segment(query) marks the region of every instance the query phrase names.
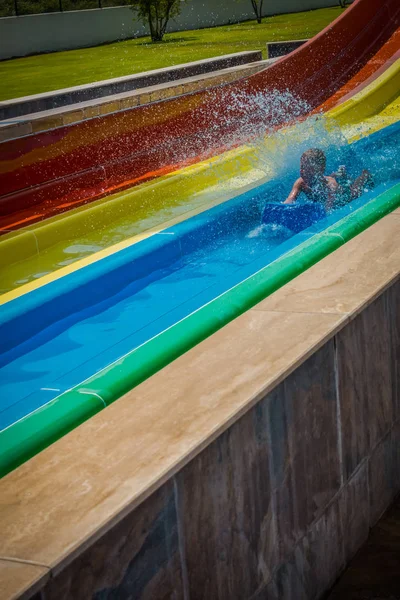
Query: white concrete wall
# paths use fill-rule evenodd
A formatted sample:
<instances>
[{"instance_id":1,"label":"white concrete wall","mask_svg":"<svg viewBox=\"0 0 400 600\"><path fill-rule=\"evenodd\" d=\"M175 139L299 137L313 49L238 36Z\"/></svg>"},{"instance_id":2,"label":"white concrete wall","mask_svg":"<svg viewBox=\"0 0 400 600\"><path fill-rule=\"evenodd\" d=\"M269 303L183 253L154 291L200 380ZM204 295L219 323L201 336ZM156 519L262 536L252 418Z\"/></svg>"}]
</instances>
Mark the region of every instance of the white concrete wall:
<instances>
[{"instance_id":1,"label":"white concrete wall","mask_svg":"<svg viewBox=\"0 0 400 600\"><path fill-rule=\"evenodd\" d=\"M23 56L30 54L78 48L124 39L146 34L147 30L139 23L133 20L134 14L128 6L111 8L0 18L0 59ZM183 5L181 15L174 21L170 22L169 31L177 31L241 21L254 18L250 0L190 0ZM265 0L265 15L300 11L337 5L339 1L331 0Z\"/></svg>"}]
</instances>

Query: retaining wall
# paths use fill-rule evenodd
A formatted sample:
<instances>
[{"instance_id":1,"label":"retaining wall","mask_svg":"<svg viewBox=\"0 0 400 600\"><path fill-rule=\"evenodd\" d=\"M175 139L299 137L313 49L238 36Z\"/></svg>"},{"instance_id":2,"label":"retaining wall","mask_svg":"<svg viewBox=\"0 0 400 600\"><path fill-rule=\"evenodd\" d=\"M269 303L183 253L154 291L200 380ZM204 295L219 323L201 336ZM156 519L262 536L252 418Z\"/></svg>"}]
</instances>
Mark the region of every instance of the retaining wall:
<instances>
[{"instance_id":1,"label":"retaining wall","mask_svg":"<svg viewBox=\"0 0 400 600\"><path fill-rule=\"evenodd\" d=\"M398 282L323 346L271 393L260 399L252 408L135 510L51 581L46 588L46 600L80 598L78 586L88 591L86 598L96 598L108 593L123 598L133 580L138 598L180 597L186 583L189 597L220 600L319 598L328 589L367 537L369 529L379 518L400 489L398 471L400 426L398 420L398 401L393 394L394 354L397 350L391 325L399 318L400 286ZM123 559L113 559L123 539ZM142 593L141 585L152 590L151 594ZM92 577L107 570L109 576Z\"/></svg>"},{"instance_id":2,"label":"retaining wall","mask_svg":"<svg viewBox=\"0 0 400 600\"><path fill-rule=\"evenodd\" d=\"M0 534L3 554L0 563L0 587L4 599L86 600L112 597L157 600L162 598L218 600L320 599L367 537L369 531L400 489L400 285L399 258L400 210L396 210L95 416L1 480Z\"/></svg>"},{"instance_id":3,"label":"retaining wall","mask_svg":"<svg viewBox=\"0 0 400 600\"><path fill-rule=\"evenodd\" d=\"M85 47L139 36L147 35L147 28L137 21L129 7L114 7L110 8L52 13L0 18L0 38L2 42L0 49L0 59L4 59L32 54ZM250 0L226 0L219 2L212 0L192 0L183 5L181 15L169 25L169 31L179 31L232 23L254 18ZM264 3L266 15L294 12L338 5L334 0L270 0Z\"/></svg>"},{"instance_id":4,"label":"retaining wall","mask_svg":"<svg viewBox=\"0 0 400 600\"><path fill-rule=\"evenodd\" d=\"M262 61L262 54L260 50L251 52L240 52L210 59L201 60L172 67L157 69L133 75L105 80L101 80L97 82L9 100L0 103L0 121L30 114L36 116L40 113L45 116L42 112L74 105L74 110L82 108L80 103L84 102L85 109L91 101L96 99L99 103L112 101L117 94L117 100L129 98L134 90L137 90L137 94L149 93L149 88L153 88L151 92L161 85L174 86L173 82L179 82L178 85L186 81L206 74L213 73L220 76L230 72L233 67L243 67L243 76L252 74L246 72L246 67L251 63ZM146 103L146 102L127 102L126 108ZM90 116L98 114L107 114L102 111L93 111ZM254 72L261 70L268 65L260 65ZM236 78L228 76L226 82L231 81ZM198 87L204 89L208 85ZM238 74L236 79L242 76Z\"/></svg>"}]
</instances>

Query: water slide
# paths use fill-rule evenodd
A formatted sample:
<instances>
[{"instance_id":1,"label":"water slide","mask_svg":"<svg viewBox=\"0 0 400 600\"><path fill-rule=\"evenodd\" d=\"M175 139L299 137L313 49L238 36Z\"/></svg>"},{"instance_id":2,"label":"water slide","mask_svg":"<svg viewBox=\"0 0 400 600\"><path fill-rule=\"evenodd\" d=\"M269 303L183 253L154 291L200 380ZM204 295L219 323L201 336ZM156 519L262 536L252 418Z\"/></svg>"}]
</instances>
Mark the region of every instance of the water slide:
<instances>
[{"instance_id":1,"label":"water slide","mask_svg":"<svg viewBox=\"0 0 400 600\"><path fill-rule=\"evenodd\" d=\"M122 242L86 259L88 263L67 265L61 277L40 278L33 284L21 285L2 297L3 305L0 312L0 367L3 401L0 414L0 440L4 451L0 459L0 472L4 474L83 421L180 354L273 291L278 287L400 204L399 97L397 46L377 69L364 62L365 77L359 79L355 95L349 97L349 78L341 94L342 104L333 109L325 119L311 115L306 122L288 125L275 134L300 150L297 139L312 127L316 136L326 132L328 168L332 170L344 161L355 174L368 167L375 175L377 189L296 231L262 222L266 203L278 206L296 175L297 163L287 163L284 172L272 174L243 193L224 197L210 209L204 211L204 202L185 218L146 238ZM82 210L53 218L67 239L68 228L74 232L73 217L78 227L80 213L98 206L105 212L109 202L118 202L117 198L101 200ZM236 153L252 170L253 160L248 156L265 146L261 143L233 150L213 160L222 164ZM13 247L23 254L22 235L33 243L37 241L31 230L23 228L3 246L8 234L0 243L10 256ZM194 181L192 191L203 187L195 178L208 170L199 162L185 182ZM277 138L268 136L269 151L277 151ZM172 174L156 184L175 186ZM128 204L114 206L115 214L122 213ZM348 12L368 2L359 0ZM126 194L134 196L139 187Z\"/></svg>"},{"instance_id":2,"label":"water slide","mask_svg":"<svg viewBox=\"0 0 400 600\"><path fill-rule=\"evenodd\" d=\"M391 38L397 28L400 11L398 0L358 0L332 25L298 50L260 73L225 86L135 108L0 144L0 231L5 232L112 192L173 171L182 166L199 161L203 157L217 155L252 136L257 128L264 131L278 127L294 117L300 118L325 103L358 73L362 77L378 69L392 56L397 41ZM296 112L290 97L287 110L272 111L275 95L285 95L289 89L296 102ZM265 96L265 90L270 90L273 98L259 111L259 98Z\"/></svg>"},{"instance_id":3,"label":"water slide","mask_svg":"<svg viewBox=\"0 0 400 600\"><path fill-rule=\"evenodd\" d=\"M256 146L246 145L215 158L181 170L174 174L104 199L6 235L0 241L0 262L2 273L0 304L32 290L46 281L55 279L135 243L158 231L187 218L220 202L225 202L238 193L236 188L227 192L227 184L239 181L231 174L239 172L246 182L259 185L260 179L264 181L276 175L265 157L266 153L273 157L273 166L278 167L278 156L293 147L295 134L303 147L308 141L303 128L297 126L280 130L277 135L271 135ZM330 123L341 126L341 131L351 140L396 121L400 86L400 51L388 62L386 70L353 96L325 114L324 128Z\"/></svg>"},{"instance_id":4,"label":"water slide","mask_svg":"<svg viewBox=\"0 0 400 600\"><path fill-rule=\"evenodd\" d=\"M240 145L234 149L140 185L77 208L73 202L62 205L64 211L69 207L68 218L57 216L29 225L25 225L52 213L53 209L48 205L33 216L29 207L2 217L4 227L19 227L16 231L7 233L1 237L0 252L0 265L2 269L0 292L4 294L22 285L22 294L36 284L25 286L39 277L59 270L58 277L72 270L67 266L89 257L93 253L114 245L113 251L132 242L133 237L150 235L178 219L186 218L197 211L202 210L217 202L225 200L245 186L266 178L276 175L276 161L265 158L267 143L263 152L249 144ZM349 98L354 92L364 88L368 91L375 80L385 78L389 66L396 65L399 57L400 33L397 29L366 64L341 88L318 109L324 111L332 112L332 106ZM378 93L371 105L371 113L378 113L386 96ZM277 137L268 133L270 155L276 156ZM289 144L290 136L280 136L280 151ZM396 93L396 77L394 72L391 84ZM368 123L366 133L372 124ZM10 265L10 255L14 259ZM351 118L357 120L356 114Z\"/></svg>"},{"instance_id":5,"label":"water slide","mask_svg":"<svg viewBox=\"0 0 400 600\"><path fill-rule=\"evenodd\" d=\"M155 235L5 304L0 314L0 373L2 393L0 474L4 474L106 406L169 362L240 314L371 224L400 205L400 125L397 123L338 151L335 147L328 156L329 166L344 161L357 171L363 167L373 168L381 163L382 149L392 148L376 189L298 232L269 225L259 234L266 203L275 203L294 174L288 171L285 179L274 180L163 231L163 235Z\"/></svg>"}]
</instances>

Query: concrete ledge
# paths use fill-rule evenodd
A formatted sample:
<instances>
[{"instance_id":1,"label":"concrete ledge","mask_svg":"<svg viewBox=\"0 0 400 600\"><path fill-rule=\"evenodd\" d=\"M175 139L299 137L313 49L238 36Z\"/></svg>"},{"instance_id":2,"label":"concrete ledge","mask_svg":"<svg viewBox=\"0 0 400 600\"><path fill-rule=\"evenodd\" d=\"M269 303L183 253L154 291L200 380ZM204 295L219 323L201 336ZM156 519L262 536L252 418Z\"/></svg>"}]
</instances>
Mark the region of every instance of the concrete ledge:
<instances>
[{"instance_id":1,"label":"concrete ledge","mask_svg":"<svg viewBox=\"0 0 400 600\"><path fill-rule=\"evenodd\" d=\"M309 39L305 39L303 40L295 40L280 42L268 42L267 45L268 58L270 59L280 57L289 53L295 50L305 44Z\"/></svg>"},{"instance_id":2,"label":"concrete ledge","mask_svg":"<svg viewBox=\"0 0 400 600\"><path fill-rule=\"evenodd\" d=\"M259 61L246 65L232 67L213 72L186 78L167 83L147 87L138 90L109 95L104 98L97 98L84 102L72 104L67 107L61 107L21 116L0 122L0 142L63 126L137 106L163 100L225 84L254 74L270 66L276 59Z\"/></svg>"},{"instance_id":3,"label":"concrete ledge","mask_svg":"<svg viewBox=\"0 0 400 600\"><path fill-rule=\"evenodd\" d=\"M0 486L3 508L0 517L0 535L2 542L1 589L8 591L3 598L29 598L41 588L47 600L84 600L106 594L121 598L133 593L142 598L180 597L184 585L186 597L219 598L221 589L228 598L282 598L278 591L284 589L289 597L321 598L366 538L369 530L399 490L400 409L398 352L400 336L400 257L399 253L400 215L396 212L389 215L193 349L2 480Z\"/></svg>"},{"instance_id":4,"label":"concrete ledge","mask_svg":"<svg viewBox=\"0 0 400 600\"><path fill-rule=\"evenodd\" d=\"M30 96L0 102L0 120L8 119L28 114L61 107L102 97L162 84L181 79L232 67L252 63L262 59L262 51L250 51L236 53L175 66L97 82Z\"/></svg>"}]
</instances>

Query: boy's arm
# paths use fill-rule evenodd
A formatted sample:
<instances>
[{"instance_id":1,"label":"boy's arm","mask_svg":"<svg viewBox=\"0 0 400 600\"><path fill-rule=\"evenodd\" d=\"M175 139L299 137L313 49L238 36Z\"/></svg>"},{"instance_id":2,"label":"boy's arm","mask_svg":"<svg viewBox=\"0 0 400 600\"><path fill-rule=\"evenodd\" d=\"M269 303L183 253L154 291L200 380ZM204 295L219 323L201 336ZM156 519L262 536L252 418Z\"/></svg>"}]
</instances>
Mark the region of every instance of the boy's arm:
<instances>
[{"instance_id":1,"label":"boy's arm","mask_svg":"<svg viewBox=\"0 0 400 600\"><path fill-rule=\"evenodd\" d=\"M328 196L325 207L328 212L329 212L333 209L337 192L339 188L339 185L336 180L332 177L327 177L328 189Z\"/></svg>"},{"instance_id":2,"label":"boy's arm","mask_svg":"<svg viewBox=\"0 0 400 600\"><path fill-rule=\"evenodd\" d=\"M363 192L365 187L369 186L371 190L374 187L373 180L371 173L367 170L363 170L360 176L355 180L351 186L351 191L352 199L355 199L361 196Z\"/></svg>"},{"instance_id":3,"label":"boy's arm","mask_svg":"<svg viewBox=\"0 0 400 600\"><path fill-rule=\"evenodd\" d=\"M302 185L303 181L300 177L294 184L292 189L288 197L283 203L285 204L289 204L294 203L302 190Z\"/></svg>"}]
</instances>

